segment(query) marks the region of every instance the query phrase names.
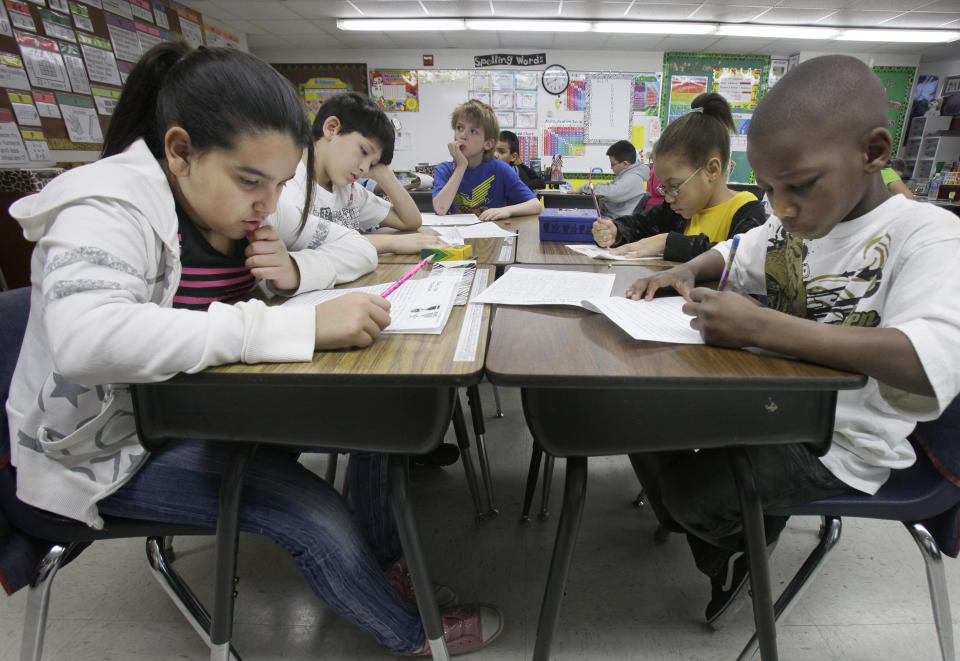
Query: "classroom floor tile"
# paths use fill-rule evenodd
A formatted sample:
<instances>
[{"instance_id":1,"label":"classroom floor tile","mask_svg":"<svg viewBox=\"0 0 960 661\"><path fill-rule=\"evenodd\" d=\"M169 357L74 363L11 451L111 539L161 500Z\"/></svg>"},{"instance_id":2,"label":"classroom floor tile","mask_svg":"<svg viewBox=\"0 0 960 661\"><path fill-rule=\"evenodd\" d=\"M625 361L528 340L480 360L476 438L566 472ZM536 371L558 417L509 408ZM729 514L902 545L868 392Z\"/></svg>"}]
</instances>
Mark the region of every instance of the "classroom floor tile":
<instances>
[{"instance_id":1,"label":"classroom floor tile","mask_svg":"<svg viewBox=\"0 0 960 661\"><path fill-rule=\"evenodd\" d=\"M552 656L559 661L716 661L734 659L752 632L750 608L746 606L726 629L714 632L701 622L710 587L693 566L684 538L674 534L661 546L653 542L654 519L650 510L631 507L639 487L624 456L590 461L586 505ZM445 469L413 470L411 488L417 520L433 578L454 585L462 600L496 603L505 614L505 631L491 647L468 657L477 661L526 661L532 658L538 614L561 504L564 462L558 460L552 485L550 517L539 521L539 489L529 524L518 524L532 440L523 422L518 391L501 388L505 418L495 418L491 388L481 387L498 518L477 524L460 463ZM845 519L842 542L777 631L781 660L866 661L939 658L922 559L912 539L899 523ZM142 540L119 540L95 544L59 573L53 585L44 659L69 661L207 659L207 649L148 573ZM344 661L394 658L358 630L324 608L306 588L289 556L279 546L246 533L241 540L234 644L246 661L328 659ZM818 519L807 517L792 520L771 559L773 586L779 590L815 543ZM209 602L212 589L213 539L178 538L176 566L203 601ZM0 602L0 661L16 660L26 598L23 591ZM954 635L960 641L960 563L947 557L945 563L953 610ZM303 462L322 474L327 456L311 454Z\"/></svg>"}]
</instances>

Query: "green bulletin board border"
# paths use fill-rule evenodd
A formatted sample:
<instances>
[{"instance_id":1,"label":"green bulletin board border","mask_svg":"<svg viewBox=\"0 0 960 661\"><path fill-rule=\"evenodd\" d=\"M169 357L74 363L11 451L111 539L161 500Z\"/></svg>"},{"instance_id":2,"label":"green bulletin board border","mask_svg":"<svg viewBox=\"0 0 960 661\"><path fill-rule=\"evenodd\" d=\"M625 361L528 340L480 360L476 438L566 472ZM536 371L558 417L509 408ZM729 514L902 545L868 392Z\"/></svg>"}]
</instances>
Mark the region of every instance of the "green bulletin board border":
<instances>
[{"instance_id":1,"label":"green bulletin board border","mask_svg":"<svg viewBox=\"0 0 960 661\"><path fill-rule=\"evenodd\" d=\"M913 88L916 76L916 67L910 66L874 66L873 71L883 83L887 97L891 103L888 109L889 130L892 135L893 155L897 153L901 142L904 122L909 109L911 92Z\"/></svg>"},{"instance_id":2,"label":"green bulletin board border","mask_svg":"<svg viewBox=\"0 0 960 661\"><path fill-rule=\"evenodd\" d=\"M660 108L661 128L665 128L669 112L669 98L673 75L699 75L707 77L707 90L713 89L713 69L718 68L761 68L761 74L757 100L761 99L767 91L771 55L751 54L701 53L685 52L664 52L663 77ZM731 180L754 183L754 175L743 152L734 152L731 157L736 166ZM735 111L742 114L742 108Z\"/></svg>"}]
</instances>

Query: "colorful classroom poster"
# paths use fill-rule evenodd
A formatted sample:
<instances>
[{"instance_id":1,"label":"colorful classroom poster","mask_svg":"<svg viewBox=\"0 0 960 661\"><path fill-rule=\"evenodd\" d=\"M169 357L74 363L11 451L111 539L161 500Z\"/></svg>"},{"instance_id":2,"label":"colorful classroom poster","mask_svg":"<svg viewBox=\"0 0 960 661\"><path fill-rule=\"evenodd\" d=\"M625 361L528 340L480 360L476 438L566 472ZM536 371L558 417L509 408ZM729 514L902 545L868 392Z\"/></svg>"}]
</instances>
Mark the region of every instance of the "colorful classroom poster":
<instances>
[{"instance_id":1,"label":"colorful classroom poster","mask_svg":"<svg viewBox=\"0 0 960 661\"><path fill-rule=\"evenodd\" d=\"M370 97L385 111L419 111L417 71L411 70L395 71L391 70L371 70L369 74L370 88Z\"/></svg>"},{"instance_id":2,"label":"colorful classroom poster","mask_svg":"<svg viewBox=\"0 0 960 661\"><path fill-rule=\"evenodd\" d=\"M667 123L690 111L692 102L698 95L707 91L708 78L704 76L672 76L670 83L669 115Z\"/></svg>"},{"instance_id":3,"label":"colorful classroom poster","mask_svg":"<svg viewBox=\"0 0 960 661\"><path fill-rule=\"evenodd\" d=\"M648 73L635 75L633 81L633 98L632 109L637 112L654 116L659 114L660 97L660 93L662 81L662 73Z\"/></svg>"},{"instance_id":4,"label":"colorful classroom poster","mask_svg":"<svg viewBox=\"0 0 960 661\"><path fill-rule=\"evenodd\" d=\"M332 96L349 90L349 85L341 79L333 77L315 77L299 85L301 97L308 111L309 116L312 122L324 101Z\"/></svg>"},{"instance_id":5,"label":"colorful classroom poster","mask_svg":"<svg viewBox=\"0 0 960 661\"><path fill-rule=\"evenodd\" d=\"M12 112L8 110L0 108L0 164L10 164L28 161L28 156Z\"/></svg>"},{"instance_id":6,"label":"colorful classroom poster","mask_svg":"<svg viewBox=\"0 0 960 661\"><path fill-rule=\"evenodd\" d=\"M556 155L571 156L581 156L585 154L584 133L583 123L572 121L551 123L544 126L543 137L543 153L545 157L551 157Z\"/></svg>"},{"instance_id":7,"label":"colorful classroom poster","mask_svg":"<svg viewBox=\"0 0 960 661\"><path fill-rule=\"evenodd\" d=\"M584 111L586 104L586 81L585 77L581 76L570 80L569 85L566 91L565 104L565 109L572 111Z\"/></svg>"},{"instance_id":8,"label":"colorful classroom poster","mask_svg":"<svg viewBox=\"0 0 960 661\"><path fill-rule=\"evenodd\" d=\"M884 85L888 101L888 126L893 138L893 149L895 154L899 145L916 68L908 66L876 66L872 69Z\"/></svg>"},{"instance_id":9,"label":"colorful classroom poster","mask_svg":"<svg viewBox=\"0 0 960 661\"><path fill-rule=\"evenodd\" d=\"M539 139L537 133L533 131L523 131L516 131L520 145L520 155L523 162L529 164L534 159L539 159L540 154L539 147Z\"/></svg>"},{"instance_id":10,"label":"colorful classroom poster","mask_svg":"<svg viewBox=\"0 0 960 661\"><path fill-rule=\"evenodd\" d=\"M103 135L93 100L89 97L72 94L58 93L56 97L64 120L69 139L76 143L103 143Z\"/></svg>"},{"instance_id":11,"label":"colorful classroom poster","mask_svg":"<svg viewBox=\"0 0 960 661\"><path fill-rule=\"evenodd\" d=\"M4 52L0 52L0 87L27 90L31 89L29 83L25 67L21 58L14 53Z\"/></svg>"},{"instance_id":12,"label":"colorful classroom poster","mask_svg":"<svg viewBox=\"0 0 960 661\"><path fill-rule=\"evenodd\" d=\"M751 111L756 108L760 86L760 78L763 73L762 69L748 69L726 68L714 68L712 91L716 91L727 100L733 110L742 109Z\"/></svg>"}]
</instances>

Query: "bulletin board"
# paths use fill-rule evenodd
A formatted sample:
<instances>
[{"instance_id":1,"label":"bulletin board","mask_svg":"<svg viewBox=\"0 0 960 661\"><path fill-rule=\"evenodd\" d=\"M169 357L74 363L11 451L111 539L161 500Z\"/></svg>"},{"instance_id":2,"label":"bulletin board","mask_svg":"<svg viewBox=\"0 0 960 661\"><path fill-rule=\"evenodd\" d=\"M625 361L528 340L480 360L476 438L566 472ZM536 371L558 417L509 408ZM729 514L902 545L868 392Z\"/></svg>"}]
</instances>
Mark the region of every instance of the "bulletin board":
<instances>
[{"instance_id":1,"label":"bulletin board","mask_svg":"<svg viewBox=\"0 0 960 661\"><path fill-rule=\"evenodd\" d=\"M729 180L741 182L754 182L754 176L746 157L746 135L750 119L757 102L766 92L771 60L770 55L750 55L687 53L668 52L664 54L664 76L660 107L660 119L662 128L673 119L690 111L690 103L700 92L717 91L727 99L731 106L737 133L731 136L731 159L735 167Z\"/></svg>"},{"instance_id":2,"label":"bulletin board","mask_svg":"<svg viewBox=\"0 0 960 661\"><path fill-rule=\"evenodd\" d=\"M328 64L292 63L270 63L273 67L295 85L301 98L306 105L311 121L325 98L344 91L355 91L367 94L367 66L363 63L332 63Z\"/></svg>"},{"instance_id":3,"label":"bulletin board","mask_svg":"<svg viewBox=\"0 0 960 661\"><path fill-rule=\"evenodd\" d=\"M896 153L900 142L905 119L916 72L916 68L908 66L876 66L872 69L884 85L888 103L888 128L892 136L893 152Z\"/></svg>"},{"instance_id":4,"label":"bulletin board","mask_svg":"<svg viewBox=\"0 0 960 661\"><path fill-rule=\"evenodd\" d=\"M451 115L454 108L473 97L493 106L501 128L513 131L519 137L521 158L528 163L536 157L548 165L554 154L563 154L564 171L586 173L593 167L601 167L611 176L606 149L616 140L627 139L646 154L659 134L659 89L660 73L571 71L571 84L563 94L556 96L545 91L540 83L540 70L519 67L514 69L430 69L417 71L418 89L418 111L388 112L398 132L392 166L396 169L412 169L419 164L433 165L451 159L447 145L452 140ZM629 123L622 121L623 130L593 144L585 140L588 80L605 77L627 80L630 84L624 88L622 113L633 116Z\"/></svg>"},{"instance_id":5,"label":"bulletin board","mask_svg":"<svg viewBox=\"0 0 960 661\"><path fill-rule=\"evenodd\" d=\"M125 80L141 55L156 43L182 37L196 45L205 43L202 15L171 0L3 0L0 11L0 167L41 167L60 162L94 161L99 155L105 134ZM239 46L239 38L218 30L217 45Z\"/></svg>"}]
</instances>

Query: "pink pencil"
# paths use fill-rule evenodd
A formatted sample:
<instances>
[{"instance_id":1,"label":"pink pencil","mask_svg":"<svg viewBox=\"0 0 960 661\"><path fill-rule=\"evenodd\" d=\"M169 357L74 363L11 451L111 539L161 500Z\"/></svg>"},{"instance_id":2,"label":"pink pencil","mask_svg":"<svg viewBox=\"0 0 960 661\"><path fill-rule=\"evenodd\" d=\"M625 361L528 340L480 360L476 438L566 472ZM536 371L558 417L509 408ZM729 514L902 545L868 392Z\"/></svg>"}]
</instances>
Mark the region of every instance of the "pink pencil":
<instances>
[{"instance_id":1,"label":"pink pencil","mask_svg":"<svg viewBox=\"0 0 960 661\"><path fill-rule=\"evenodd\" d=\"M407 280L421 269L433 259L435 255L431 255L421 261L414 267L386 290L381 296L385 298Z\"/></svg>"}]
</instances>

